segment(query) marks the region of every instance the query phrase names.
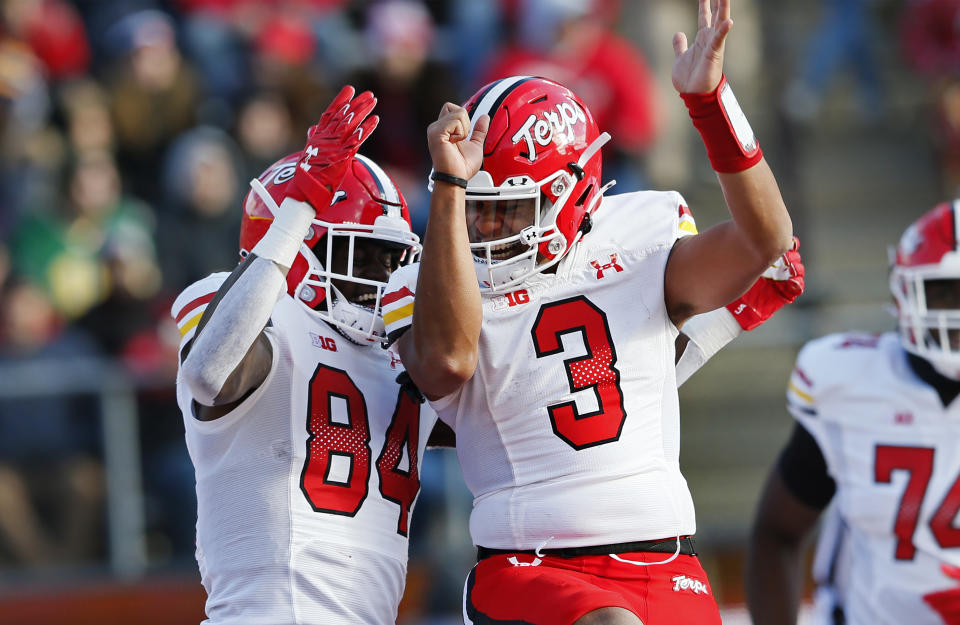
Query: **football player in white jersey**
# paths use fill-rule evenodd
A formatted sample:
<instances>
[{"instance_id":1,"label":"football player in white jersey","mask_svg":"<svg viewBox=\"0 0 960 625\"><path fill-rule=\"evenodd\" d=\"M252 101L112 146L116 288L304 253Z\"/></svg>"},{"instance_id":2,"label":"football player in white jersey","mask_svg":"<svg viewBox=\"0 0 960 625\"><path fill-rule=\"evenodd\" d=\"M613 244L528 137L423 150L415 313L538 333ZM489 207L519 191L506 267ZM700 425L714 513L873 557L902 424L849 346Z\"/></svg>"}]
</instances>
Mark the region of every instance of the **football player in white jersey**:
<instances>
[{"instance_id":1,"label":"football player in white jersey","mask_svg":"<svg viewBox=\"0 0 960 625\"><path fill-rule=\"evenodd\" d=\"M834 334L808 342L801 350L787 390L787 407L797 423L767 481L751 534L746 580L750 611L757 625L796 623L801 584L803 544L828 502L832 502L829 530L842 527L842 540L821 539L817 546L818 580L827 585L840 610L823 611L830 616L819 623L953 625L960 623L960 409L956 396L960 395L960 200L937 205L908 228L892 255L890 282L899 321L899 331L876 335L857 333Z\"/></svg>"},{"instance_id":2,"label":"football player in white jersey","mask_svg":"<svg viewBox=\"0 0 960 625\"><path fill-rule=\"evenodd\" d=\"M304 150L279 161L252 183L244 205L241 235L243 262L230 274L214 274L186 288L171 309L183 336L177 390L197 482L198 508L196 555L207 595L206 612L208 624L330 625L339 623L379 625L395 624L406 572L409 519L420 485L418 464L437 416L407 395L395 381L401 370L396 353L381 349L383 292L390 272L419 251L406 206L393 181L374 163L355 152L377 124L369 91L354 98L349 86L340 93L310 132Z\"/></svg>"},{"instance_id":3,"label":"football player in white jersey","mask_svg":"<svg viewBox=\"0 0 960 625\"><path fill-rule=\"evenodd\" d=\"M697 38L690 49L682 32L674 36L674 84L702 135L733 219L699 234L684 199L676 192L639 192L603 197L600 150L606 139L579 98L560 84L536 77L510 77L485 86L462 108L448 103L428 130L434 185L423 259L418 268L412 326L397 341L406 369L444 420L455 428L461 468L475 499L469 526L481 559L465 585L464 619L469 623L522 622L538 625L719 623L719 611L689 536L695 532L692 498L679 468L679 426L674 343L680 324L694 315L719 308L743 294L792 244L791 222L772 174L722 72L723 45L732 24L729 0L700 0ZM383 314L388 328L408 311L390 308Z\"/></svg>"}]
</instances>

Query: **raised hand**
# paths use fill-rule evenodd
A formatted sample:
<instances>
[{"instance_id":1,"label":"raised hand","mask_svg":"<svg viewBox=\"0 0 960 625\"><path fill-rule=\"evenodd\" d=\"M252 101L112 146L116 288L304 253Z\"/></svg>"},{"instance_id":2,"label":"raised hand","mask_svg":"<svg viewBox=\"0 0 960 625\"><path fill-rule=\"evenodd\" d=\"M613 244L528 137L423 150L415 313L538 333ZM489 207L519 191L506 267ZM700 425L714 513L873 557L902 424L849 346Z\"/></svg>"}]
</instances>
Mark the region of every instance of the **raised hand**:
<instances>
[{"instance_id":1,"label":"raised hand","mask_svg":"<svg viewBox=\"0 0 960 625\"><path fill-rule=\"evenodd\" d=\"M805 285L804 279L805 271L799 251L799 238L793 237L794 246L779 258L776 263L767 269L745 294L726 306L743 329L749 331L762 324L784 305L793 302L803 292Z\"/></svg>"},{"instance_id":2,"label":"raised hand","mask_svg":"<svg viewBox=\"0 0 960 625\"><path fill-rule=\"evenodd\" d=\"M723 56L725 39L734 22L730 19L730 0L699 0L698 17L698 30L692 47L688 47L686 35L682 32L676 33L673 38L675 60L672 72L672 84L679 93L708 93L714 90L719 83L723 72Z\"/></svg>"},{"instance_id":3,"label":"raised hand","mask_svg":"<svg viewBox=\"0 0 960 625\"><path fill-rule=\"evenodd\" d=\"M464 108L448 102L443 107L437 120L430 125L427 130L428 146L433 162L433 170L468 180L480 170L483 158L483 143L487 133L489 122L489 116L485 115L479 118L471 134L469 114Z\"/></svg>"},{"instance_id":4,"label":"raised hand","mask_svg":"<svg viewBox=\"0 0 960 625\"><path fill-rule=\"evenodd\" d=\"M349 164L361 145L375 129L379 121L377 115L369 116L377 101L371 92L365 91L354 98L355 89L347 84L339 93L321 116L317 124L309 128L306 145L297 166L289 196L310 203L316 211L328 207L335 191L340 185Z\"/></svg>"}]
</instances>

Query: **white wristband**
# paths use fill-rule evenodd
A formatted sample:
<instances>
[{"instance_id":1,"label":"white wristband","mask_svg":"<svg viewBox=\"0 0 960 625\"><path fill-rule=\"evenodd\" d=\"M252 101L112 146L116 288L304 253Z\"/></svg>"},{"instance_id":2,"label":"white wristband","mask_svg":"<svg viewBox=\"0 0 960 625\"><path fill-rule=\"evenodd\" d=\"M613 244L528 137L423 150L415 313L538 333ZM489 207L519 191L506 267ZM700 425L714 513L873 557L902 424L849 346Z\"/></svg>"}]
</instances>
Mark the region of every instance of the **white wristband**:
<instances>
[{"instance_id":1,"label":"white wristband","mask_svg":"<svg viewBox=\"0 0 960 625\"><path fill-rule=\"evenodd\" d=\"M742 332L742 328L725 306L715 310L692 317L682 326L681 332L690 339L676 367L677 385L681 385L723 347L735 338Z\"/></svg>"},{"instance_id":2,"label":"white wristband","mask_svg":"<svg viewBox=\"0 0 960 625\"><path fill-rule=\"evenodd\" d=\"M308 235L315 213L312 207L307 203L286 197L280 205L268 230L251 251L256 256L270 260L288 270L292 265L303 241Z\"/></svg>"}]
</instances>

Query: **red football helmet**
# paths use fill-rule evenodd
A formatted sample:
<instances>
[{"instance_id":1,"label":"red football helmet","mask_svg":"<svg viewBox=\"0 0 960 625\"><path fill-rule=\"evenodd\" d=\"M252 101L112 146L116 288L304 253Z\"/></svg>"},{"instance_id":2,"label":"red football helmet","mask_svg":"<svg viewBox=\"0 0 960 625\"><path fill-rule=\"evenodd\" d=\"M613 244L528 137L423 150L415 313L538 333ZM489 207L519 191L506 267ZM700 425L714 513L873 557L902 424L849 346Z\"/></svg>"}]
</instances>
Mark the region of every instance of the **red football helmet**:
<instances>
[{"instance_id":1,"label":"red football helmet","mask_svg":"<svg viewBox=\"0 0 960 625\"><path fill-rule=\"evenodd\" d=\"M356 154L329 206L317 209L313 224L287 276L287 292L320 318L336 327L352 341L370 343L385 339L381 300L387 282L367 279L354 274L353 264L355 239L373 239L404 250L400 260L404 264L412 262L420 252L419 237L412 232L407 204L393 181L374 161ZM240 256L246 256L267 231L296 171L296 165L302 153L298 151L273 164L258 178L251 181L251 188L244 201L240 239ZM372 307L349 302L333 282L342 281L375 287ZM334 240L347 244L347 267L344 273L333 271ZM320 261L315 251L323 252L324 260Z\"/></svg>"},{"instance_id":2,"label":"red football helmet","mask_svg":"<svg viewBox=\"0 0 960 625\"><path fill-rule=\"evenodd\" d=\"M940 374L960 380L960 252L958 248L958 234L960 211L960 199L939 204L907 228L896 248L891 250L890 288L896 302L900 333L905 349L929 361Z\"/></svg>"},{"instance_id":3,"label":"red football helmet","mask_svg":"<svg viewBox=\"0 0 960 625\"><path fill-rule=\"evenodd\" d=\"M470 181L466 192L468 226L480 282L496 291L515 285L531 275L557 263L590 227L590 214L596 209L604 191L612 185L602 186L600 149L611 137L606 133L600 133L588 109L577 95L559 83L539 77L514 76L487 84L465 103L472 125L484 114L490 115L490 126L485 140L483 167ZM481 234L473 224L478 218L495 219L489 214L492 207L499 211L500 223ZM515 218L509 225L504 222L504 211Z\"/></svg>"}]
</instances>

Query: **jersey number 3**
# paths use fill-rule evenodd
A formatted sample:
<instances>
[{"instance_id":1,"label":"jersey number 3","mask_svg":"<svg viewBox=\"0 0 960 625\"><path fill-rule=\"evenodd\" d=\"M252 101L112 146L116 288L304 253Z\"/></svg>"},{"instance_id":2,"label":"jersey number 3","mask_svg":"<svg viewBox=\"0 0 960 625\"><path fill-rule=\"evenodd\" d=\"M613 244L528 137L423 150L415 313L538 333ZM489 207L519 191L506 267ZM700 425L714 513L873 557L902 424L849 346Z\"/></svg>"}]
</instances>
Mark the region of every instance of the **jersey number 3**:
<instances>
[{"instance_id":1,"label":"jersey number 3","mask_svg":"<svg viewBox=\"0 0 960 625\"><path fill-rule=\"evenodd\" d=\"M543 305L531 330L537 357L541 358L563 352L562 336L580 332L587 354L563 360L571 393L592 389L597 399L598 409L590 412L580 413L574 400L550 405L547 409L555 434L576 450L618 441L626 417L620 385L620 373L615 366L617 359L605 313L583 295Z\"/></svg>"},{"instance_id":2,"label":"jersey number 3","mask_svg":"<svg viewBox=\"0 0 960 625\"><path fill-rule=\"evenodd\" d=\"M350 516L356 515L367 496L371 466L370 431L366 403L360 390L345 371L319 365L311 380L307 414L308 437L306 458L301 477L301 489L315 511ZM397 533L407 536L409 512L420 487L417 456L420 422L420 405L400 389L392 420L386 432L384 446L376 462L382 497L400 505ZM402 468L405 450L408 461L406 469Z\"/></svg>"}]
</instances>

